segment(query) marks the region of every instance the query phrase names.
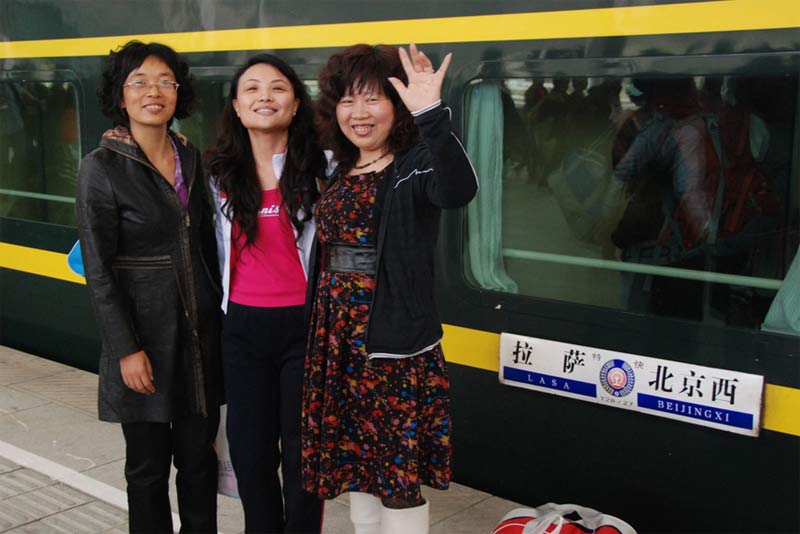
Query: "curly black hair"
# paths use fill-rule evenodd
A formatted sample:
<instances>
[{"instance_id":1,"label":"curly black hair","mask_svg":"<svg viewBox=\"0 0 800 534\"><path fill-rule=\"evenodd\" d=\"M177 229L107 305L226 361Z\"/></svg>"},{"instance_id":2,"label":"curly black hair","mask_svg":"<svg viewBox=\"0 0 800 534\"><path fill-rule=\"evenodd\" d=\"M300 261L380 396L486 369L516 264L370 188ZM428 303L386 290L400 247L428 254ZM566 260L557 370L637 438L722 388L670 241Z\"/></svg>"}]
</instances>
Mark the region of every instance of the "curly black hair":
<instances>
[{"instance_id":1,"label":"curly black hair","mask_svg":"<svg viewBox=\"0 0 800 534\"><path fill-rule=\"evenodd\" d=\"M189 116L193 108L195 97L188 63L181 58L172 48L163 44L152 42L146 44L133 39L115 51L111 51L104 61L102 71L102 77L98 85L97 93L102 113L113 121L114 126L120 125L129 126L129 120L127 112L122 108L123 96L123 85L131 72L141 66L145 59L151 56L155 56L166 64L172 71L179 86L177 102L175 112L169 122L170 126L173 119L182 119Z\"/></svg>"},{"instance_id":2,"label":"curly black hair","mask_svg":"<svg viewBox=\"0 0 800 534\"><path fill-rule=\"evenodd\" d=\"M288 143L286 159L279 181L279 189L288 214L299 239L303 232L304 222L311 219L314 205L319 196L317 180L325 180L327 161L313 126L314 108L305 86L295 71L282 59L269 53L253 56L237 70L231 81L230 91L222 113L219 132L214 144L205 154L206 166L221 190L227 195L223 208L225 215L235 221L246 237L246 247L254 242L258 230L257 221L262 197L253 152L248 132L237 116L232 104L237 96L239 79L251 67L261 63L273 66L285 76L291 85L299 106L288 129Z\"/></svg>"},{"instance_id":3,"label":"curly black hair","mask_svg":"<svg viewBox=\"0 0 800 534\"><path fill-rule=\"evenodd\" d=\"M319 74L319 92L316 122L321 141L326 148L331 148L335 159L342 168L350 169L357 162L359 150L346 137L339 127L336 114L336 107L342 97L349 92L358 92L364 89L380 89L391 101L394 107L395 119L388 140L389 148L395 153L408 149L418 140L419 133L412 116L389 81L388 77L395 77L407 84L407 78L397 48L381 45L356 44L332 55Z\"/></svg>"}]
</instances>

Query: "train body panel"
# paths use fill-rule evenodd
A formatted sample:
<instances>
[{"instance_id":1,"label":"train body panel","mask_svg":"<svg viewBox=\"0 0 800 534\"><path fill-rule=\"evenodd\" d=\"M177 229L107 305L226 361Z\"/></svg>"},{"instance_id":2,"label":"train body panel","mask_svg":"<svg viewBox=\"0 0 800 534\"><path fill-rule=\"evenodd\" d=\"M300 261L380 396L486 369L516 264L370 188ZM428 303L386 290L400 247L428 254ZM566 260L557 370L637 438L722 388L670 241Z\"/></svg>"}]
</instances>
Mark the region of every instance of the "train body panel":
<instances>
[{"instance_id":1,"label":"train body panel","mask_svg":"<svg viewBox=\"0 0 800 534\"><path fill-rule=\"evenodd\" d=\"M245 58L259 50L275 51L290 62L314 93L316 75L330 53L352 42L420 43L435 62L452 50L455 58L443 92L483 181L481 196L467 209L444 213L437 255L437 296L445 328L444 346L451 374L454 424L454 475L459 482L525 503L576 502L622 517L643 532L800 532L800 340L795 332L765 329L779 290L786 290L799 239L800 117L800 12L792 1L528 1L357 2L150 0L118 2L7 0L0 7L0 343L95 371L99 347L84 284L67 269L65 256L74 242L74 177L79 159L93 149L109 123L99 112L94 93L103 54L131 37L164 41L187 55L202 100L197 113L177 126L202 148L211 142L230 75ZM631 118L644 108L637 99L653 85L675 87L676 80L685 80L704 109L703 120L723 115L722 109L747 109L752 152L762 145L761 166L780 205L768 232L758 233L745 250L724 256L686 256L666 265L624 260L626 248L610 246L609 236L625 217L626 203L587 203L571 185L569 169L577 154L612 153ZM761 434L751 437L504 385L498 381L499 334L503 332L763 376L766 385ZM611 163L601 161L608 170L584 196L610 198L614 183ZM630 286L647 299L633 302ZM592 183L588 166L582 183ZM562 83L565 97L553 97ZM658 104L668 108L674 94Z\"/></svg>"}]
</instances>

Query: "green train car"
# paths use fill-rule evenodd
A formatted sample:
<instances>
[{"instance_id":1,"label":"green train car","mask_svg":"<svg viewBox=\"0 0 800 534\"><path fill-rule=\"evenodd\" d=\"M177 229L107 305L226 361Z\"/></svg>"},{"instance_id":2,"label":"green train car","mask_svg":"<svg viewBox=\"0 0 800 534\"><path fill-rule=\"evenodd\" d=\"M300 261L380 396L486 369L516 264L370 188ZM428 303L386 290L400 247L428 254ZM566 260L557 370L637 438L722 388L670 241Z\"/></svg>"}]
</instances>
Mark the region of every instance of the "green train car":
<instances>
[{"instance_id":1,"label":"green train car","mask_svg":"<svg viewBox=\"0 0 800 534\"><path fill-rule=\"evenodd\" d=\"M642 532L800 532L800 268L798 252L800 221L800 8L795 0L545 0L364 2L352 0L129 0L2 0L0 16L0 343L94 371L100 347L82 278L68 269L67 256L76 239L74 208L75 173L81 157L93 149L109 123L99 112L94 95L103 55L132 38L167 42L189 58L201 101L196 114L175 126L204 148L213 138L231 73L251 54L267 50L285 57L315 91L317 73L331 52L357 42L403 44L416 41L437 64L448 50L455 55L443 92L481 179L480 195L467 209L444 213L440 233L436 284L452 385L455 480L522 503L573 502L622 517ZM533 391L500 382L503 333L521 336L507 358L564 360L564 368L614 354L599 383L611 393L609 402L585 402L564 396L563 380ZM756 392L754 437L691 423L712 416L693 406L734 399L735 379L709 390L716 369L764 377ZM686 401L655 411L624 409L635 377L639 387L671 389ZM701 194L708 216L700 233L689 236L688 190ZM643 371L644 361L659 362L656 372Z\"/></svg>"}]
</instances>

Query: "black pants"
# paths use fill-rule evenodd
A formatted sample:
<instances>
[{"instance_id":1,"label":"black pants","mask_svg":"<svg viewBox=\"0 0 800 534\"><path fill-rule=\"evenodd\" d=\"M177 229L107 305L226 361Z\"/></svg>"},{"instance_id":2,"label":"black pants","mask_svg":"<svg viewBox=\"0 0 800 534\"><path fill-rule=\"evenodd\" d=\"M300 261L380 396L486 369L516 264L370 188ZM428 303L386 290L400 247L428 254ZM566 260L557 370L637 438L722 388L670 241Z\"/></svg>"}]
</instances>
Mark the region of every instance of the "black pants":
<instances>
[{"instance_id":1,"label":"black pants","mask_svg":"<svg viewBox=\"0 0 800 534\"><path fill-rule=\"evenodd\" d=\"M219 423L219 410L214 406L208 417L196 416L186 416L169 423L138 422L121 424L126 443L126 456L125 471L129 509L129 525L131 533L173 533L173 527L168 490L170 470L170 463L174 462L177 471L176 480L181 532L204 533L216 533L217 481L217 460L214 445Z\"/></svg>"},{"instance_id":2,"label":"black pants","mask_svg":"<svg viewBox=\"0 0 800 534\"><path fill-rule=\"evenodd\" d=\"M322 501L303 490L301 482L301 445L300 440L301 402L307 328L304 322L302 306L282 308L261 308L238 305L231 301L223 325L223 356L226 396L228 405L227 430L231 456L245 517L246 533L319 533L321 528ZM283 482L282 491L278 474L280 466Z\"/></svg>"}]
</instances>

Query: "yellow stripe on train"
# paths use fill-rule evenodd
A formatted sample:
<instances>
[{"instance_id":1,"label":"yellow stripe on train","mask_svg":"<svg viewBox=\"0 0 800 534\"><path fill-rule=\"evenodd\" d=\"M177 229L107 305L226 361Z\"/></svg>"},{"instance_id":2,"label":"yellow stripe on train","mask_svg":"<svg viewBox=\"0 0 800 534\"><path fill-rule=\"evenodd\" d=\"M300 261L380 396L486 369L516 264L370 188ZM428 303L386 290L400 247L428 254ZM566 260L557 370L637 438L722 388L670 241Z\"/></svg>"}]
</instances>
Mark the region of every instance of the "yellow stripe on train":
<instances>
[{"instance_id":1,"label":"yellow stripe on train","mask_svg":"<svg viewBox=\"0 0 800 534\"><path fill-rule=\"evenodd\" d=\"M0 268L4 268L57 279L78 284L86 284L85 279L75 273L69 268L66 254L5 243L0 243Z\"/></svg>"},{"instance_id":2,"label":"yellow stripe on train","mask_svg":"<svg viewBox=\"0 0 800 534\"><path fill-rule=\"evenodd\" d=\"M449 362L485 370L497 373L499 369L498 359L500 334L450 325L444 325L443 349ZM5 243L0 243L0 267L79 284L85 284L85 279L71 271L68 266L66 254ZM800 436L800 389L766 384L762 425L763 429Z\"/></svg>"},{"instance_id":3,"label":"yellow stripe on train","mask_svg":"<svg viewBox=\"0 0 800 534\"><path fill-rule=\"evenodd\" d=\"M444 325L443 347L446 358L449 362L478 368L497 373L499 369L498 359L500 340L499 334L450 325ZM762 423L762 428L783 433L800 436L800 389L766 384L765 389Z\"/></svg>"},{"instance_id":4,"label":"yellow stripe on train","mask_svg":"<svg viewBox=\"0 0 800 534\"><path fill-rule=\"evenodd\" d=\"M797 0L724 0L669 4L525 13L309 25L132 35L120 36L33 40L0 42L0 59L87 56L104 55L131 39L163 42L184 53L244 50L321 48L347 46L355 42L388 43L454 43L600 37L628 35L650 35L800 28L800 11L797 7Z\"/></svg>"}]
</instances>

